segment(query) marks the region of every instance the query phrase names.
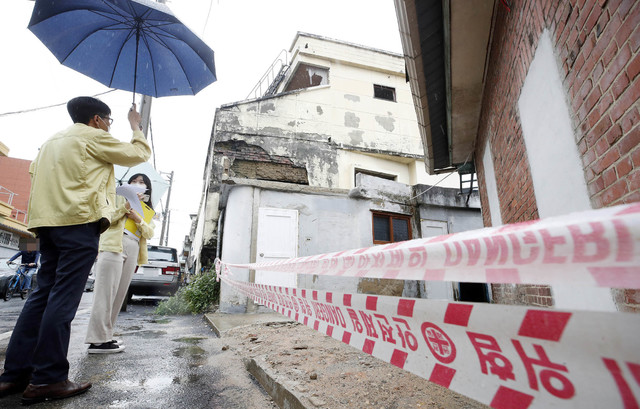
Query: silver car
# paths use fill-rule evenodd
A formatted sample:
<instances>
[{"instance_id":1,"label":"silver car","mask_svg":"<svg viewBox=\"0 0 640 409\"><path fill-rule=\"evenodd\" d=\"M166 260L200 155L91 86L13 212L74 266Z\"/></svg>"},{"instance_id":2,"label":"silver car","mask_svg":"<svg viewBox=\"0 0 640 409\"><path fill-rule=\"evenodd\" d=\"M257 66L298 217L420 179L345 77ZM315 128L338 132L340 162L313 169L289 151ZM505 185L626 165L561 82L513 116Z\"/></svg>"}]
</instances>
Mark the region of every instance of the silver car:
<instances>
[{"instance_id":1,"label":"silver car","mask_svg":"<svg viewBox=\"0 0 640 409\"><path fill-rule=\"evenodd\" d=\"M181 272L176 248L152 245L148 245L148 263L138 267L132 279L127 298L128 302L133 295L162 296L173 295L178 289L180 284Z\"/></svg>"}]
</instances>

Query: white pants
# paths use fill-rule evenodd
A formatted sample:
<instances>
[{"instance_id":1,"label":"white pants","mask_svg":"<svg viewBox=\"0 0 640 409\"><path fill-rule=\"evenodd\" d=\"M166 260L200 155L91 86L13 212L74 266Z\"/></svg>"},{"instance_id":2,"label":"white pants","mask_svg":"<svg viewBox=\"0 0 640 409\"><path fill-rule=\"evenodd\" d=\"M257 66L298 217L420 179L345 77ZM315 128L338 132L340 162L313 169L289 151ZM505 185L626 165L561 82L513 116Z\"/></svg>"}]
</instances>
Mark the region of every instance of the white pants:
<instances>
[{"instance_id":1,"label":"white pants","mask_svg":"<svg viewBox=\"0 0 640 409\"><path fill-rule=\"evenodd\" d=\"M113 331L115 324L137 264L139 249L139 242L125 234L123 238L123 253L105 252L100 252L96 262L93 304L85 343L99 344L111 341L113 337Z\"/></svg>"}]
</instances>

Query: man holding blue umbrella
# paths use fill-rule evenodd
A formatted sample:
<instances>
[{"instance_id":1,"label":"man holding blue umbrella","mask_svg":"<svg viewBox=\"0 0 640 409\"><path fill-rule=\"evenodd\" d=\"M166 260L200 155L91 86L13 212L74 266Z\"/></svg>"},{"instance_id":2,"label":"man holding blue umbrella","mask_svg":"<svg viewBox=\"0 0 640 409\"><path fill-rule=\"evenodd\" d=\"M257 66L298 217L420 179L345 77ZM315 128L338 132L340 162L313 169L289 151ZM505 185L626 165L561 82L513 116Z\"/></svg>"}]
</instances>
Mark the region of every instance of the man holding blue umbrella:
<instances>
[{"instance_id":1,"label":"man holding blue umbrella","mask_svg":"<svg viewBox=\"0 0 640 409\"><path fill-rule=\"evenodd\" d=\"M49 400L67 398L84 392L92 386L88 383L74 383L68 379L69 363L67 359L71 324L82 296L86 280L98 252L99 237L109 226L115 200L114 164L132 166L147 160L152 152L140 128L140 116L133 105L127 116L134 136L129 143L121 142L108 133L112 121L110 108L103 102L91 97L78 97L68 101L67 108L74 123L71 127L59 132L44 143L30 167L32 181L28 213L29 219L28 229L37 234L40 240L41 266L38 278L38 288L26 302L14 329L7 350L3 373L0 377L0 397L24 391L21 402L26 405Z\"/></svg>"}]
</instances>

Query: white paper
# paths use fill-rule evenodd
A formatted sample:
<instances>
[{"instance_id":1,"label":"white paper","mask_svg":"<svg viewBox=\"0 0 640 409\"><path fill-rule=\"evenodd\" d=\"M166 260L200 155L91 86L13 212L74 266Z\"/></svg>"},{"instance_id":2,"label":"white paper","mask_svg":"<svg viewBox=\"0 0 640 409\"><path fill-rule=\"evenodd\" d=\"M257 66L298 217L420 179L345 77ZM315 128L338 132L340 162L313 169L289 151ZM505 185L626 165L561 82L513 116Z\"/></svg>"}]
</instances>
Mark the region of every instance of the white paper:
<instances>
[{"instance_id":1,"label":"white paper","mask_svg":"<svg viewBox=\"0 0 640 409\"><path fill-rule=\"evenodd\" d=\"M144 187L136 185L124 184L116 188L116 194L124 197L129 203L132 209L136 211L140 216L144 215L141 204L140 200L137 195L137 193L142 193L146 190Z\"/></svg>"}]
</instances>

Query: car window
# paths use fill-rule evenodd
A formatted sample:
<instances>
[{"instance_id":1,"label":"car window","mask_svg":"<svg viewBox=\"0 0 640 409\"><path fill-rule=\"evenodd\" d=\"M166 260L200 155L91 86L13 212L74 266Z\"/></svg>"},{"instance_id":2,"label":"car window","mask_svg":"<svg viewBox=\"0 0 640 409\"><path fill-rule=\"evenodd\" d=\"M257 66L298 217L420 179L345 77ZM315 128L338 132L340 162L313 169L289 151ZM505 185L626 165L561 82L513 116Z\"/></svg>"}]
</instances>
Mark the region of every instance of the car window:
<instances>
[{"instance_id":1,"label":"car window","mask_svg":"<svg viewBox=\"0 0 640 409\"><path fill-rule=\"evenodd\" d=\"M148 259L151 261L160 261L177 262L177 255L175 249L170 248L166 248L148 247Z\"/></svg>"}]
</instances>

